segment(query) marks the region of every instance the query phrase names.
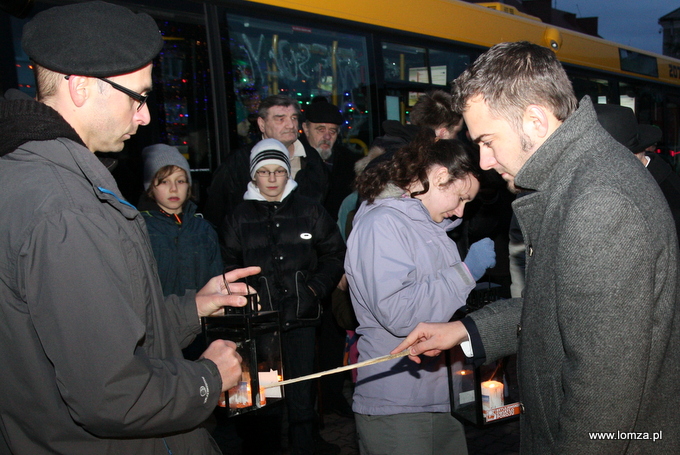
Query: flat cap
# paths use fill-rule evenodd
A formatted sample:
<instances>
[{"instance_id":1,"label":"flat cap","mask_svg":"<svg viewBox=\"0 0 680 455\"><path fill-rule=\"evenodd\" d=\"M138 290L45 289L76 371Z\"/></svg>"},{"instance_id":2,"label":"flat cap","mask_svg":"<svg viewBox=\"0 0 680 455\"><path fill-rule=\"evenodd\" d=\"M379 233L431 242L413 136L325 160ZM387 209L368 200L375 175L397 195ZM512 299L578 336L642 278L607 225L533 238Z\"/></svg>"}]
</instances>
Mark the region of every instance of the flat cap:
<instances>
[{"instance_id":1,"label":"flat cap","mask_svg":"<svg viewBox=\"0 0 680 455\"><path fill-rule=\"evenodd\" d=\"M344 120L337 106L330 103L323 98L319 98L314 100L312 103L305 107L304 112L305 120L314 123L330 123L340 125L344 123Z\"/></svg>"},{"instance_id":2,"label":"flat cap","mask_svg":"<svg viewBox=\"0 0 680 455\"><path fill-rule=\"evenodd\" d=\"M39 13L25 25L23 30L22 45L25 52L34 62L50 70L69 75L100 77L113 76L133 72L149 64L163 47L163 40L157 25L152 17L144 13L135 13L124 7L100 1L93 1L50 8Z\"/></svg>"}]
</instances>

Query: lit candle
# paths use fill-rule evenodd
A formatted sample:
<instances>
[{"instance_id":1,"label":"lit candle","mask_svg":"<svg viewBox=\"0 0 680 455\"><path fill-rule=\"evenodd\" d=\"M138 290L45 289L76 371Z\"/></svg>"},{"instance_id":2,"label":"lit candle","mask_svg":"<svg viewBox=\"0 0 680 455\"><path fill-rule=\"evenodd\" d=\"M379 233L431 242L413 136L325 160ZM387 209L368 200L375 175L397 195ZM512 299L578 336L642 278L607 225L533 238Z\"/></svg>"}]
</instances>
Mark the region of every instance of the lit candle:
<instances>
[{"instance_id":1,"label":"lit candle","mask_svg":"<svg viewBox=\"0 0 680 455\"><path fill-rule=\"evenodd\" d=\"M482 407L484 411L487 411L504 405L503 391L504 387L501 382L490 380L492 381L486 381L481 383Z\"/></svg>"},{"instance_id":2,"label":"lit candle","mask_svg":"<svg viewBox=\"0 0 680 455\"><path fill-rule=\"evenodd\" d=\"M273 370L269 369L271 370L267 372L258 372L258 379L260 385L266 385L282 381L281 377L278 373L278 370ZM282 398L281 387L269 387L264 390L266 398Z\"/></svg>"}]
</instances>

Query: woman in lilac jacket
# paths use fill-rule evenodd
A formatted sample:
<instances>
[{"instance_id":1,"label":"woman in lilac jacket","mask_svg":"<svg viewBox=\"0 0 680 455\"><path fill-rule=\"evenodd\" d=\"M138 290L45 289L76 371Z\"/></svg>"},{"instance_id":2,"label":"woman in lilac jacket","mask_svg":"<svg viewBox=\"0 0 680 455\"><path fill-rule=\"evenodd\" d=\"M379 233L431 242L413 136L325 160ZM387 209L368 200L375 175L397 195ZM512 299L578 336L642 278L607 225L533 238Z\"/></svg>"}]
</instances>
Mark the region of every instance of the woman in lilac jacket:
<instances>
[{"instance_id":1,"label":"woman in lilac jacket","mask_svg":"<svg viewBox=\"0 0 680 455\"><path fill-rule=\"evenodd\" d=\"M348 241L345 265L353 305L359 324L359 361L387 354L421 321L448 322L456 310L465 304L467 296L486 269L496 263L492 240L486 239L472 245L465 264L461 259L455 244L446 233L459 224L466 204L475 197L479 189L479 168L473 155L462 142L455 140L437 140L426 131L395 154L392 160L368 168L357 180L358 191L364 201L356 215L353 229ZM467 453L463 426L451 416L445 368L442 356L417 364L404 358L384 362L359 369L353 404L362 455L379 453L406 454Z\"/></svg>"}]
</instances>

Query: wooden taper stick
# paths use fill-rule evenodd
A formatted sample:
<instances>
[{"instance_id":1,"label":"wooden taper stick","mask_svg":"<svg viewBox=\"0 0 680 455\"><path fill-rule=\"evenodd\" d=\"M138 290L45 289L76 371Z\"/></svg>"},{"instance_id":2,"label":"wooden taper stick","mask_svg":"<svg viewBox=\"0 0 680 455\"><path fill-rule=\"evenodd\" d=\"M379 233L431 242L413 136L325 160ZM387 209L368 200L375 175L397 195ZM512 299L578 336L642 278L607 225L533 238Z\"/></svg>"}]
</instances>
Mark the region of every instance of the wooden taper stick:
<instances>
[{"instance_id":1,"label":"wooden taper stick","mask_svg":"<svg viewBox=\"0 0 680 455\"><path fill-rule=\"evenodd\" d=\"M312 374L278 382L260 385L264 389L273 387L286 385L316 378L349 370L379 363L385 361L405 356L409 354L409 350L408 348L396 354L391 354L367 360L354 364L344 366Z\"/></svg>"}]
</instances>

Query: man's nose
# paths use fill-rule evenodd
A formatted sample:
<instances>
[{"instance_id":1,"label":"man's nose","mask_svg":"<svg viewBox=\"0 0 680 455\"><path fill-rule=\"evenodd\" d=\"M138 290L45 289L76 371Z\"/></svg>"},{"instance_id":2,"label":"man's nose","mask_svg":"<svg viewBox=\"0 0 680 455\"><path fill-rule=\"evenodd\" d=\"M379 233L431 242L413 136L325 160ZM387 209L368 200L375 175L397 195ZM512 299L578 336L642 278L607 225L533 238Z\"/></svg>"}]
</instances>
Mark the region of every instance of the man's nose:
<instances>
[{"instance_id":1,"label":"man's nose","mask_svg":"<svg viewBox=\"0 0 680 455\"><path fill-rule=\"evenodd\" d=\"M136 121L142 126L146 125L150 123L150 114L148 106L148 103L145 103L140 110L136 112L135 117Z\"/></svg>"},{"instance_id":2,"label":"man's nose","mask_svg":"<svg viewBox=\"0 0 680 455\"><path fill-rule=\"evenodd\" d=\"M488 170L493 169L497 162L491 150L484 146L480 146L480 168L483 170Z\"/></svg>"}]
</instances>

